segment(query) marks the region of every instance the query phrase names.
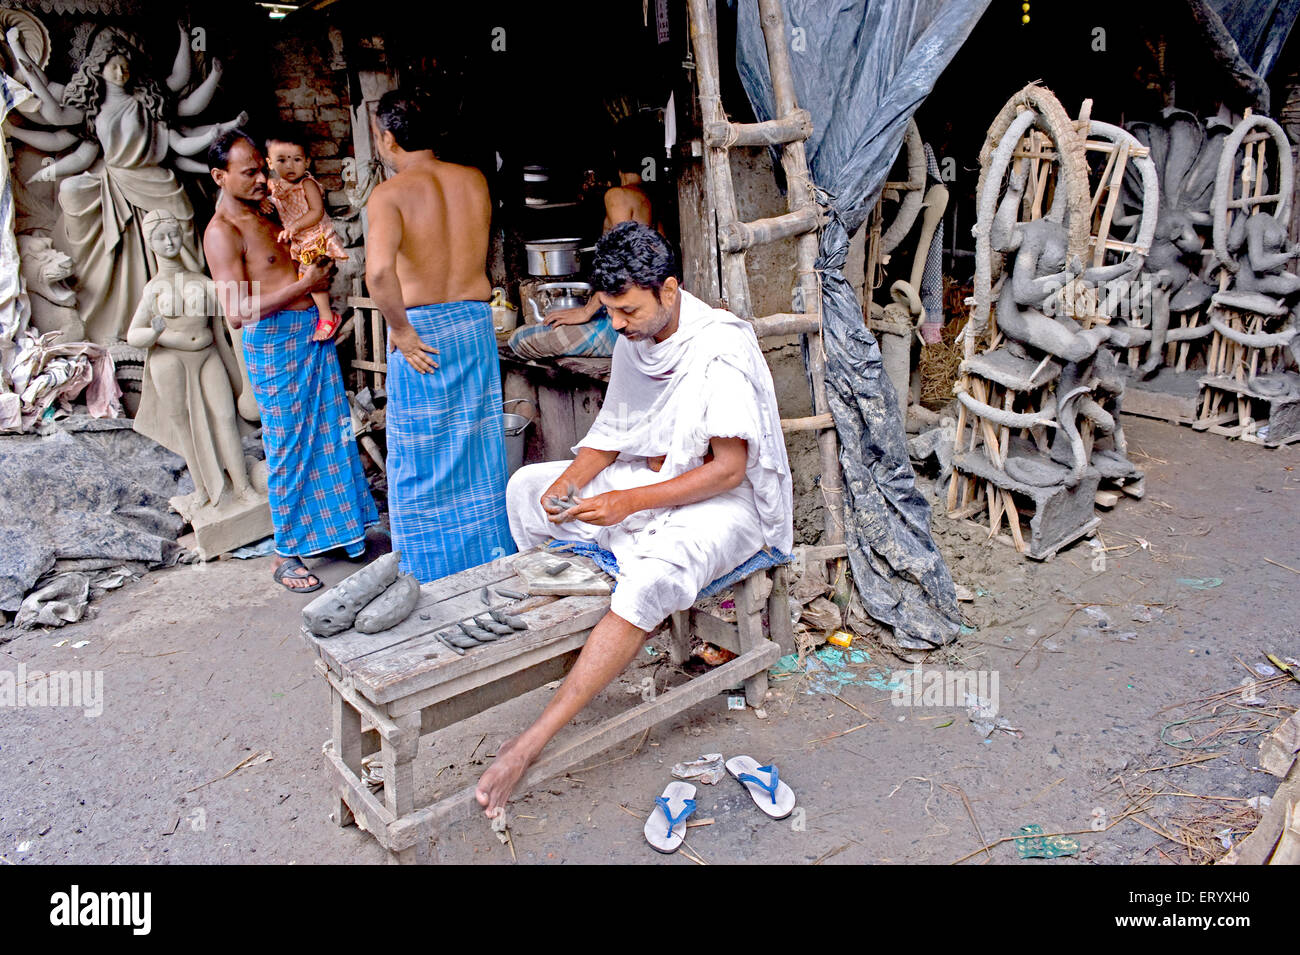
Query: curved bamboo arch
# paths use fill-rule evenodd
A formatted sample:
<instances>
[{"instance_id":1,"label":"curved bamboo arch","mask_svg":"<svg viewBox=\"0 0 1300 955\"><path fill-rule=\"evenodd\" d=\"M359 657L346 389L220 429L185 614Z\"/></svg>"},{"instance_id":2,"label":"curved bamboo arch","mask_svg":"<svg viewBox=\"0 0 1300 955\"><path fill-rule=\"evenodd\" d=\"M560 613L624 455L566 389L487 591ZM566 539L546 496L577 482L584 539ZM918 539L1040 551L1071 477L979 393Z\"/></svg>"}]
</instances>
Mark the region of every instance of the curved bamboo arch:
<instances>
[{"instance_id":1,"label":"curved bamboo arch","mask_svg":"<svg viewBox=\"0 0 1300 955\"><path fill-rule=\"evenodd\" d=\"M1075 124L1051 90L1032 84L1023 88L1007 101L991 125L980 153L980 174L977 186L977 221L972 230L976 240L975 259L974 305L967 328L968 347L987 326L991 305L995 253L991 246L990 232L1003 185L1017 145L1032 125L1050 136L1056 148L1058 169L1057 190L1064 188L1067 253L1070 258L1086 255L1090 238L1090 195L1084 141Z\"/></svg>"},{"instance_id":2,"label":"curved bamboo arch","mask_svg":"<svg viewBox=\"0 0 1300 955\"><path fill-rule=\"evenodd\" d=\"M1128 253L1122 264L1124 274L1134 275L1142 266L1153 242L1159 210L1159 189L1158 172L1150 156L1136 156L1130 155L1129 159L1138 169L1143 187L1142 208L1137 235L1133 243L1137 247ZM1089 136L1118 144L1126 144L1132 150L1143 150L1142 144L1132 134L1120 127L1091 119ZM1098 236L1099 241L1104 241L1105 237Z\"/></svg>"},{"instance_id":3,"label":"curved bamboo arch","mask_svg":"<svg viewBox=\"0 0 1300 955\"><path fill-rule=\"evenodd\" d=\"M1216 176L1213 203L1213 246L1217 258L1230 272L1236 272L1239 266L1228 253L1227 240L1229 229L1229 199L1236 174L1235 156L1247 135L1256 128L1262 128L1273 139L1278 159L1278 185L1273 193L1275 204L1274 216L1284 223L1288 220L1292 193L1294 186L1294 169L1289 140L1279 124L1267 116L1251 115L1242 120L1224 142Z\"/></svg>"}]
</instances>

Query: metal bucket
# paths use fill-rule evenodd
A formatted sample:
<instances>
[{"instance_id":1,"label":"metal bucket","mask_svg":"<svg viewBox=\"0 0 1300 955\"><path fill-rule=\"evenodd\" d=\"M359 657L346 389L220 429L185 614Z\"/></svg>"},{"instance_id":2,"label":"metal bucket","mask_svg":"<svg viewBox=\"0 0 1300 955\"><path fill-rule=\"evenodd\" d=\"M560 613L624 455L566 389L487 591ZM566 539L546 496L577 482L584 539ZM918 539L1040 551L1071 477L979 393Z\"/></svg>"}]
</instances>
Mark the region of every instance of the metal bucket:
<instances>
[{"instance_id":1,"label":"metal bucket","mask_svg":"<svg viewBox=\"0 0 1300 955\"><path fill-rule=\"evenodd\" d=\"M503 421L508 469L508 475L512 475L522 466L525 452L526 437L525 432L532 419L522 415L506 412L505 407L520 403L526 403L537 407L534 401L526 399L513 399L503 403Z\"/></svg>"}]
</instances>

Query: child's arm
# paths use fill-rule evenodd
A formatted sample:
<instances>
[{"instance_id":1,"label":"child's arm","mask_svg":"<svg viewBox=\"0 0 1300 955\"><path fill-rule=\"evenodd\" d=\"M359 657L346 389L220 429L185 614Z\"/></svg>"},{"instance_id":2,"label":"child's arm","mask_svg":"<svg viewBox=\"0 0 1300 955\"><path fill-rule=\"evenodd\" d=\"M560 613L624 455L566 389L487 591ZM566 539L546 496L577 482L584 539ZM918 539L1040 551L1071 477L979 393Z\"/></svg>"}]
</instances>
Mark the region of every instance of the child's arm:
<instances>
[{"instance_id":1,"label":"child's arm","mask_svg":"<svg viewBox=\"0 0 1300 955\"><path fill-rule=\"evenodd\" d=\"M325 215L325 211L322 194L315 181L309 178L305 178L302 183L303 187L303 193L308 205L308 211L302 216L290 223L285 223L286 228L295 236L319 223Z\"/></svg>"}]
</instances>

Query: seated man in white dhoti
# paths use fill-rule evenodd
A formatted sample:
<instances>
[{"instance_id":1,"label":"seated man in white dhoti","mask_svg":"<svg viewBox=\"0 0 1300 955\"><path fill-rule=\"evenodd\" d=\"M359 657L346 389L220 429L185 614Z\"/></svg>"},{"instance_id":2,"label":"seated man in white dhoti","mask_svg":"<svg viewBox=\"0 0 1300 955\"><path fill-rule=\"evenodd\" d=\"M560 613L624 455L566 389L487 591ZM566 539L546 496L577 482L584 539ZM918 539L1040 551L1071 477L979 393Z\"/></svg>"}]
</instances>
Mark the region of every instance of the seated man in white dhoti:
<instances>
[{"instance_id":1,"label":"seated man in white dhoti","mask_svg":"<svg viewBox=\"0 0 1300 955\"><path fill-rule=\"evenodd\" d=\"M598 243L591 281L620 336L614 351L609 388L600 414L576 450L576 459L525 466L510 480L506 497L511 533L521 550L556 539L591 542L613 553L620 569L609 611L591 633L576 663L539 718L523 733L503 745L477 785L476 798L490 817L502 809L522 775L556 733L633 660L648 634L672 613L692 606L701 589L765 549L789 553L793 539L790 471L770 372L751 326L727 311L711 308L679 286L674 253L661 235L644 225L629 221L608 232ZM576 489L577 504L562 510L553 503Z\"/></svg>"}]
</instances>

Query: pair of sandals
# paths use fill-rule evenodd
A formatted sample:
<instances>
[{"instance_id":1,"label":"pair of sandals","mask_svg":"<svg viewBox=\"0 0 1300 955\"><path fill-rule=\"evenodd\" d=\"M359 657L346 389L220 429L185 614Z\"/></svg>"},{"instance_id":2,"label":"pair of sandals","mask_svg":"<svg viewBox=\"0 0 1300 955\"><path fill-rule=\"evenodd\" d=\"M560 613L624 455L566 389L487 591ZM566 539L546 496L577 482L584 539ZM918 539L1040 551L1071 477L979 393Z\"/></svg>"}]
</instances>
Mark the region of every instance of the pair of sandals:
<instances>
[{"instance_id":1,"label":"pair of sandals","mask_svg":"<svg viewBox=\"0 0 1300 955\"><path fill-rule=\"evenodd\" d=\"M656 800L656 807L645 823L644 833L648 843L659 852L667 854L675 852L684 843L688 818L696 811L695 786L684 782L671 782ZM760 810L773 819L784 819L792 813L795 805L795 795L789 785L780 779L776 764L761 766L750 756L737 756L725 762L726 768L747 790Z\"/></svg>"}]
</instances>

